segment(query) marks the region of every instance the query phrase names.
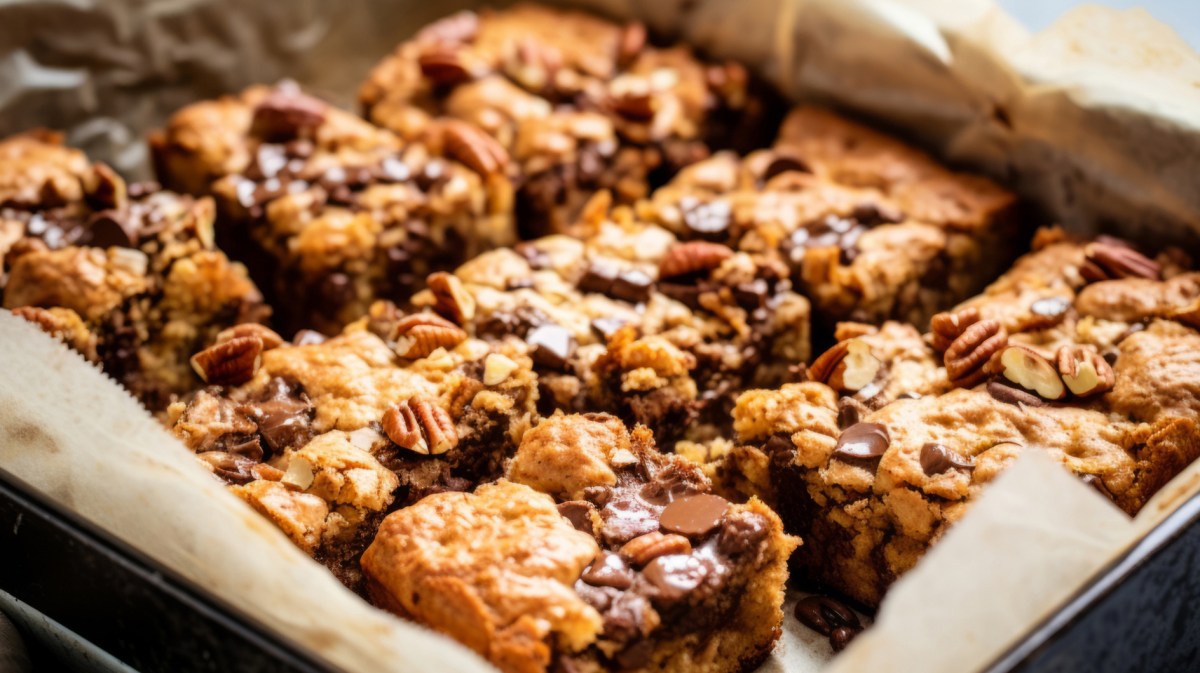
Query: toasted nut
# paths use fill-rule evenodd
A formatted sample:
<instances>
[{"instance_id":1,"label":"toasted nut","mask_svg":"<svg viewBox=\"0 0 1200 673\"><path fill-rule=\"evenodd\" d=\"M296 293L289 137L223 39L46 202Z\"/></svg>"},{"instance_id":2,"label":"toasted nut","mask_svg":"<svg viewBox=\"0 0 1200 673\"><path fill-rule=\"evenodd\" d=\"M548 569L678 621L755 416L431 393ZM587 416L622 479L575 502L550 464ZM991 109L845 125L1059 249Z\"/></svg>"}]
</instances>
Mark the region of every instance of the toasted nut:
<instances>
[{"instance_id":1,"label":"toasted nut","mask_svg":"<svg viewBox=\"0 0 1200 673\"><path fill-rule=\"evenodd\" d=\"M1152 280L1159 280L1161 276L1161 268L1158 263L1146 257L1123 242L1116 239L1108 239L1089 244L1085 250L1086 258L1079 271L1085 279L1091 282L1128 278L1144 278Z\"/></svg>"},{"instance_id":2,"label":"toasted nut","mask_svg":"<svg viewBox=\"0 0 1200 673\"><path fill-rule=\"evenodd\" d=\"M467 335L465 331L435 314L421 313L400 318L390 330L393 350L400 356L406 358L425 358L439 348L453 348L466 339Z\"/></svg>"},{"instance_id":3,"label":"toasted nut","mask_svg":"<svg viewBox=\"0 0 1200 673\"><path fill-rule=\"evenodd\" d=\"M718 267L733 255L733 250L721 244L702 241L693 241L677 244L668 249L660 263L659 270L659 279L673 278L701 271L710 271Z\"/></svg>"},{"instance_id":4,"label":"toasted nut","mask_svg":"<svg viewBox=\"0 0 1200 673\"><path fill-rule=\"evenodd\" d=\"M314 474L311 463L307 459L297 456L290 459L287 470L280 479L284 484L295 487L300 490L305 490L309 488L314 480Z\"/></svg>"},{"instance_id":5,"label":"toasted nut","mask_svg":"<svg viewBox=\"0 0 1200 673\"><path fill-rule=\"evenodd\" d=\"M517 363L503 354L493 353L486 357L483 378L484 385L493 386L503 382L518 368Z\"/></svg>"},{"instance_id":6,"label":"toasted nut","mask_svg":"<svg viewBox=\"0 0 1200 673\"><path fill-rule=\"evenodd\" d=\"M1075 396L1084 397L1103 393L1112 389L1115 384L1115 374L1109 364L1092 346L1072 346L1064 345L1058 351L1056 361L1058 371L1067 387Z\"/></svg>"},{"instance_id":7,"label":"toasted nut","mask_svg":"<svg viewBox=\"0 0 1200 673\"><path fill-rule=\"evenodd\" d=\"M127 201L127 189L125 181L109 167L105 164L99 162L94 165L91 173L84 178L84 185L88 202L95 210L116 209L123 209Z\"/></svg>"},{"instance_id":8,"label":"toasted nut","mask_svg":"<svg viewBox=\"0 0 1200 673\"><path fill-rule=\"evenodd\" d=\"M300 138L310 138L316 133L316 129L324 122L328 106L318 99L305 95L293 87L280 87L268 94L256 107L253 114L250 134L271 142L284 142Z\"/></svg>"},{"instance_id":9,"label":"toasted nut","mask_svg":"<svg viewBox=\"0 0 1200 673\"><path fill-rule=\"evenodd\" d=\"M996 320L983 320L970 325L948 347L944 355L944 364L951 383L958 387L973 387L983 380L991 373L984 367L991 358L1005 347L1008 336L1006 331Z\"/></svg>"},{"instance_id":10,"label":"toasted nut","mask_svg":"<svg viewBox=\"0 0 1200 673\"><path fill-rule=\"evenodd\" d=\"M869 345L860 339L852 338L837 344L817 358L809 369L809 376L811 380L822 382L839 391L846 392L856 392L875 380L882 366L881 362L871 353Z\"/></svg>"},{"instance_id":11,"label":"toasted nut","mask_svg":"<svg viewBox=\"0 0 1200 673\"><path fill-rule=\"evenodd\" d=\"M610 458L610 463L616 467L625 467L636 464L639 462L635 454L627 449L619 448L614 451Z\"/></svg>"},{"instance_id":12,"label":"toasted nut","mask_svg":"<svg viewBox=\"0 0 1200 673\"><path fill-rule=\"evenodd\" d=\"M611 102L612 110L619 116L634 122L647 122L653 119L656 107L654 98L648 90L628 89L612 93Z\"/></svg>"},{"instance_id":13,"label":"toasted nut","mask_svg":"<svg viewBox=\"0 0 1200 673\"><path fill-rule=\"evenodd\" d=\"M945 312L934 315L931 320L932 344L935 350L942 353L946 352L952 343L969 327L979 321L981 317L977 309L969 308L958 312Z\"/></svg>"},{"instance_id":14,"label":"toasted nut","mask_svg":"<svg viewBox=\"0 0 1200 673\"><path fill-rule=\"evenodd\" d=\"M838 322L835 327L834 338L838 341L844 341L858 337L874 334L878 332L879 328L870 324L855 322Z\"/></svg>"},{"instance_id":15,"label":"toasted nut","mask_svg":"<svg viewBox=\"0 0 1200 673\"><path fill-rule=\"evenodd\" d=\"M430 275L427 280L428 286L435 298L434 310L439 314L458 325L464 325L474 317L476 312L476 303L474 297L468 292L459 278L446 272L437 272Z\"/></svg>"},{"instance_id":16,"label":"toasted nut","mask_svg":"<svg viewBox=\"0 0 1200 673\"><path fill-rule=\"evenodd\" d=\"M623 27L618 48L618 63L624 65L631 63L647 44L647 32L644 24L640 22L631 22Z\"/></svg>"},{"instance_id":17,"label":"toasted nut","mask_svg":"<svg viewBox=\"0 0 1200 673\"><path fill-rule=\"evenodd\" d=\"M689 554L692 550L690 542L686 537L676 534L665 534L655 531L634 538L621 547L620 553L625 556L637 566L643 566L661 556L680 554Z\"/></svg>"},{"instance_id":18,"label":"toasted nut","mask_svg":"<svg viewBox=\"0 0 1200 673\"><path fill-rule=\"evenodd\" d=\"M385 433L394 443L402 448L424 455L429 455L429 447L424 438L415 413L410 403L407 401L387 409L382 420L382 425Z\"/></svg>"},{"instance_id":19,"label":"toasted nut","mask_svg":"<svg viewBox=\"0 0 1200 673\"><path fill-rule=\"evenodd\" d=\"M414 413L431 454L438 455L445 453L457 446L459 440L455 426L447 411L431 401L422 399L409 400L408 404Z\"/></svg>"},{"instance_id":20,"label":"toasted nut","mask_svg":"<svg viewBox=\"0 0 1200 673\"><path fill-rule=\"evenodd\" d=\"M509 163L509 158L504 148L492 137L480 129L468 123L456 120L442 122L443 141L446 153L479 174L486 176L502 172Z\"/></svg>"},{"instance_id":21,"label":"toasted nut","mask_svg":"<svg viewBox=\"0 0 1200 673\"><path fill-rule=\"evenodd\" d=\"M258 337L262 342L264 351L273 349L285 343L280 335L263 325L256 323L242 323L221 331L216 335L215 343L220 344L237 338L248 337Z\"/></svg>"},{"instance_id":22,"label":"toasted nut","mask_svg":"<svg viewBox=\"0 0 1200 673\"><path fill-rule=\"evenodd\" d=\"M430 45L418 55L418 65L423 75L431 81L435 87L448 87L457 85L474 79L472 71L456 51L452 45L436 43Z\"/></svg>"},{"instance_id":23,"label":"toasted nut","mask_svg":"<svg viewBox=\"0 0 1200 673\"><path fill-rule=\"evenodd\" d=\"M214 345L194 355L191 359L191 366L205 382L214 385L238 385L251 379L260 367L263 341L255 335L235 338Z\"/></svg>"},{"instance_id":24,"label":"toasted nut","mask_svg":"<svg viewBox=\"0 0 1200 673\"><path fill-rule=\"evenodd\" d=\"M998 358L998 366L1001 374L1008 380L1030 391L1047 400L1058 400L1065 396L1066 390L1061 377L1056 369L1045 357L1025 346L1009 345L1001 351Z\"/></svg>"}]
</instances>

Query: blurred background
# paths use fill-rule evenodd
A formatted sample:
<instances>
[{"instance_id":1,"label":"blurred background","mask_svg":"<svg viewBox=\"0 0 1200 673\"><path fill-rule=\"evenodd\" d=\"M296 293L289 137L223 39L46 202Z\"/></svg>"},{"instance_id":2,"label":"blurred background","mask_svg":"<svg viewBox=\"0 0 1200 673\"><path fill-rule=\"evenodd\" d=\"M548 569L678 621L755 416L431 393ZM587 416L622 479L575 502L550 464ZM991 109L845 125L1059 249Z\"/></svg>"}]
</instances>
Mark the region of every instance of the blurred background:
<instances>
[{"instance_id":1,"label":"blurred background","mask_svg":"<svg viewBox=\"0 0 1200 673\"><path fill-rule=\"evenodd\" d=\"M1200 0L1102 0L1092 3L1119 9L1126 9L1134 7L1143 7L1161 21L1171 26L1195 49L1200 51ZM998 0L996 1L1034 32L1043 29L1072 7L1083 3L1076 0Z\"/></svg>"}]
</instances>

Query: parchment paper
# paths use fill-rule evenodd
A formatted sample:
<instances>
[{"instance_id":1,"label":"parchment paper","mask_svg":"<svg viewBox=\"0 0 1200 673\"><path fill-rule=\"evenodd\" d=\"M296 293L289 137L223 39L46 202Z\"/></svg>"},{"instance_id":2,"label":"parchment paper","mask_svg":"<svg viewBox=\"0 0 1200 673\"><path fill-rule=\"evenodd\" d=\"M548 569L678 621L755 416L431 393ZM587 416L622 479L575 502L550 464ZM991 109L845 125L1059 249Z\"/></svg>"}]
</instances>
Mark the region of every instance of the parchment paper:
<instances>
[{"instance_id":1,"label":"parchment paper","mask_svg":"<svg viewBox=\"0 0 1200 673\"><path fill-rule=\"evenodd\" d=\"M582 3L618 17L637 16L719 55L740 58L772 79L793 98L827 102L909 134L948 158L1003 178L1068 226L1085 232L1101 227L1147 240L1197 241L1200 220L1200 60L1176 35L1141 12L1080 8L1040 35L1031 35L987 0L586 0ZM192 462L192 458L113 384L59 345L6 314L0 316L0 464L286 636L350 670L483 670L477 659L452 643L376 611L358 600ZM276 3L241 0L98 0L92 3L28 2L0 6L0 134L42 124L69 129L69 140L132 175L146 175L142 134L184 103L286 76L347 105L369 65L422 23L474 2L429 3L370 0ZM1020 460L886 599L876 625L833 662L832 670L972 670L984 665L1086 581L1088 577L1200 488L1200 466L1195 465L1166 487L1133 523L1095 493L1034 456ZM763 670L816 671L830 656L828 644L788 617L784 639Z\"/></svg>"}]
</instances>

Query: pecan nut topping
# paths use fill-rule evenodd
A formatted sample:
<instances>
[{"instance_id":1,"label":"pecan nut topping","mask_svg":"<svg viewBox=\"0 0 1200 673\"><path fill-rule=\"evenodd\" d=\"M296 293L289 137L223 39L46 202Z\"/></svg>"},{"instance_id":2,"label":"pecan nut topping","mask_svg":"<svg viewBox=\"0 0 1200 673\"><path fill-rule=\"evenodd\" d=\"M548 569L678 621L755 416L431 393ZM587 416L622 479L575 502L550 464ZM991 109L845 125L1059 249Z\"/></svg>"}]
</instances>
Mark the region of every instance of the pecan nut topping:
<instances>
[{"instance_id":1,"label":"pecan nut topping","mask_svg":"<svg viewBox=\"0 0 1200 673\"><path fill-rule=\"evenodd\" d=\"M390 408L383 415L382 424L385 433L397 446L421 455L438 455L446 453L457 446L459 440L456 428L447 411L435 403L425 399L412 398Z\"/></svg>"},{"instance_id":2,"label":"pecan nut topping","mask_svg":"<svg viewBox=\"0 0 1200 673\"><path fill-rule=\"evenodd\" d=\"M938 352L945 353L953 342L961 336L966 329L979 321L981 317L977 309L969 308L956 312L944 312L936 314L932 317L930 325L932 336L932 345Z\"/></svg>"},{"instance_id":3,"label":"pecan nut topping","mask_svg":"<svg viewBox=\"0 0 1200 673\"><path fill-rule=\"evenodd\" d=\"M1078 397L1086 397L1103 393L1112 389L1115 384L1115 374L1111 366L1093 347L1064 345L1057 352L1056 363L1059 374L1069 390Z\"/></svg>"},{"instance_id":4,"label":"pecan nut topping","mask_svg":"<svg viewBox=\"0 0 1200 673\"><path fill-rule=\"evenodd\" d=\"M435 42L418 55L417 62L423 76L430 80L434 87L440 88L451 87L467 82L475 78L472 71L452 46Z\"/></svg>"},{"instance_id":5,"label":"pecan nut topping","mask_svg":"<svg viewBox=\"0 0 1200 673\"><path fill-rule=\"evenodd\" d=\"M430 275L427 279L428 287L435 297L435 304L434 309L438 314L459 325L463 325L475 317L476 309L476 303L474 297L468 292L459 278L446 272L437 272Z\"/></svg>"},{"instance_id":6,"label":"pecan nut topping","mask_svg":"<svg viewBox=\"0 0 1200 673\"><path fill-rule=\"evenodd\" d=\"M456 325L434 314L428 313L420 313L401 317L390 330L390 339L393 350L401 357L414 359L427 357L439 348L452 349L467 338L467 333Z\"/></svg>"},{"instance_id":7,"label":"pecan nut topping","mask_svg":"<svg viewBox=\"0 0 1200 673\"><path fill-rule=\"evenodd\" d=\"M1055 366L1045 357L1028 347L1017 345L1009 345L1002 350L988 368L997 370L1004 378L1026 390L1031 391L1046 400L1059 400L1067 394L1063 380Z\"/></svg>"},{"instance_id":8,"label":"pecan nut topping","mask_svg":"<svg viewBox=\"0 0 1200 673\"><path fill-rule=\"evenodd\" d=\"M483 131L468 123L456 120L444 121L442 128L444 148L447 154L481 175L488 176L503 172L510 160L505 149L492 137Z\"/></svg>"},{"instance_id":9,"label":"pecan nut topping","mask_svg":"<svg viewBox=\"0 0 1200 673\"><path fill-rule=\"evenodd\" d=\"M657 531L653 531L639 536L624 544L620 549L620 553L628 558L637 566L644 566L656 558L663 556L677 554L690 554L692 550L691 544L686 537L676 534L665 534Z\"/></svg>"},{"instance_id":10,"label":"pecan nut topping","mask_svg":"<svg viewBox=\"0 0 1200 673\"><path fill-rule=\"evenodd\" d=\"M1161 280L1161 266L1157 263L1122 242L1111 239L1106 239L1090 243L1085 250L1085 260L1080 268L1081 275L1089 282L1096 282L1129 278L1143 278L1153 280Z\"/></svg>"},{"instance_id":11,"label":"pecan nut topping","mask_svg":"<svg viewBox=\"0 0 1200 673\"><path fill-rule=\"evenodd\" d=\"M206 383L214 385L239 385L251 379L260 367L263 348L263 341L257 336L236 337L214 345L195 354L191 359L191 366Z\"/></svg>"},{"instance_id":12,"label":"pecan nut topping","mask_svg":"<svg viewBox=\"0 0 1200 673\"><path fill-rule=\"evenodd\" d=\"M874 381L882 368L882 363L871 353L869 345L860 339L853 338L837 343L814 361L808 371L811 380L824 383L841 392L856 392Z\"/></svg>"},{"instance_id":13,"label":"pecan nut topping","mask_svg":"<svg viewBox=\"0 0 1200 673\"><path fill-rule=\"evenodd\" d=\"M283 338L277 333L266 326L256 323L242 323L223 330L218 333L215 340L216 344L224 343L237 338L248 337L257 337L263 342L262 350L266 351L281 346L284 342Z\"/></svg>"},{"instance_id":14,"label":"pecan nut topping","mask_svg":"<svg viewBox=\"0 0 1200 673\"><path fill-rule=\"evenodd\" d=\"M944 362L948 377L953 386L967 388L975 386L986 378L991 373L986 366L991 358L1002 350L1007 344L1008 336L1006 331L996 320L982 320L971 324L949 345L944 354Z\"/></svg>"},{"instance_id":15,"label":"pecan nut topping","mask_svg":"<svg viewBox=\"0 0 1200 673\"><path fill-rule=\"evenodd\" d=\"M668 249L660 263L659 270L659 279L674 278L700 272L706 272L716 269L726 260L733 256L733 251L726 246L720 244L702 241L693 241L677 244Z\"/></svg>"},{"instance_id":16,"label":"pecan nut topping","mask_svg":"<svg viewBox=\"0 0 1200 673\"><path fill-rule=\"evenodd\" d=\"M310 138L315 134L316 130L325 120L327 109L326 104L319 100L301 93L293 87L281 87L267 95L254 110L251 127L251 134L270 142L285 142L302 138Z\"/></svg>"}]
</instances>

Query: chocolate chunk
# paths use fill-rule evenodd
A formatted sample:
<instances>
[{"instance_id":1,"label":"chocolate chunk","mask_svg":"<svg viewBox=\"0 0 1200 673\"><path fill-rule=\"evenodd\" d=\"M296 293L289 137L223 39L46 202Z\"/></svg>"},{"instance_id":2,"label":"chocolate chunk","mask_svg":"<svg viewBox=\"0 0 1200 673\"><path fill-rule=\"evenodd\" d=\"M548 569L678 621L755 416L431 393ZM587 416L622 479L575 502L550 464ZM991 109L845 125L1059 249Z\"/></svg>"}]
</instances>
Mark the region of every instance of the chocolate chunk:
<instances>
[{"instance_id":1,"label":"chocolate chunk","mask_svg":"<svg viewBox=\"0 0 1200 673\"><path fill-rule=\"evenodd\" d=\"M775 158L769 163L764 171L762 178L764 182L786 172L793 172L812 173L811 168L802 160L797 156L790 154L776 153Z\"/></svg>"},{"instance_id":2,"label":"chocolate chunk","mask_svg":"<svg viewBox=\"0 0 1200 673\"><path fill-rule=\"evenodd\" d=\"M575 582L573 587L576 592L586 603L590 605L598 611L604 613L609 610L616 598L622 595L620 590L609 587L604 587L594 586L586 583L581 579Z\"/></svg>"},{"instance_id":3,"label":"chocolate chunk","mask_svg":"<svg viewBox=\"0 0 1200 673\"><path fill-rule=\"evenodd\" d=\"M643 576L650 584L654 591L651 597L656 603L669 604L677 602L701 585L710 572L710 568L701 559L685 554L674 554L657 557L643 569Z\"/></svg>"},{"instance_id":4,"label":"chocolate chunk","mask_svg":"<svg viewBox=\"0 0 1200 673\"><path fill-rule=\"evenodd\" d=\"M880 424L863 422L859 422L845 429L838 439L834 452L834 457L844 460L855 461L867 461L874 462L881 458L890 444L890 438L886 427Z\"/></svg>"},{"instance_id":5,"label":"chocolate chunk","mask_svg":"<svg viewBox=\"0 0 1200 673\"><path fill-rule=\"evenodd\" d=\"M212 446L213 450L231 454L247 458L255 462L261 461L265 455L258 435L244 433L229 433L218 437Z\"/></svg>"},{"instance_id":6,"label":"chocolate chunk","mask_svg":"<svg viewBox=\"0 0 1200 673\"><path fill-rule=\"evenodd\" d=\"M311 425L313 409L312 405L300 399L279 399L256 403L254 416L258 426L258 430L270 449L277 454L287 448L297 449L303 447L313 436Z\"/></svg>"},{"instance_id":7,"label":"chocolate chunk","mask_svg":"<svg viewBox=\"0 0 1200 673\"><path fill-rule=\"evenodd\" d=\"M704 486L687 479L687 474L682 474L678 471L664 471L651 481L643 485L639 491L639 496L648 503L665 506L682 497L700 493Z\"/></svg>"},{"instance_id":8,"label":"chocolate chunk","mask_svg":"<svg viewBox=\"0 0 1200 673\"><path fill-rule=\"evenodd\" d=\"M757 279L748 283L737 284L733 289L733 297L739 306L750 311L764 307L770 292L769 285L765 279Z\"/></svg>"},{"instance_id":9,"label":"chocolate chunk","mask_svg":"<svg viewBox=\"0 0 1200 673\"><path fill-rule=\"evenodd\" d=\"M840 601L826 596L812 595L800 599L795 606L794 613L795 618L809 628L825 636L830 636L834 630L840 627L846 627L856 630L861 629L861 623L854 611Z\"/></svg>"},{"instance_id":10,"label":"chocolate chunk","mask_svg":"<svg viewBox=\"0 0 1200 673\"><path fill-rule=\"evenodd\" d=\"M577 286L581 292L606 294L610 292L619 270L613 265L600 262L593 262L578 281Z\"/></svg>"},{"instance_id":11,"label":"chocolate chunk","mask_svg":"<svg viewBox=\"0 0 1200 673\"><path fill-rule=\"evenodd\" d=\"M606 341L622 327L628 323L620 318L605 317L607 318L599 318L592 320L591 325L594 331Z\"/></svg>"},{"instance_id":12,"label":"chocolate chunk","mask_svg":"<svg viewBox=\"0 0 1200 673\"><path fill-rule=\"evenodd\" d=\"M594 534L593 525L592 512L596 511L595 506L586 501L567 501L558 505L559 514L565 518L572 524L575 529L590 535Z\"/></svg>"},{"instance_id":13,"label":"chocolate chunk","mask_svg":"<svg viewBox=\"0 0 1200 673\"><path fill-rule=\"evenodd\" d=\"M675 500L664 509L660 518L660 524L663 530L691 537L702 537L720 525L730 505L728 501L719 496L711 494L697 494L682 497Z\"/></svg>"},{"instance_id":14,"label":"chocolate chunk","mask_svg":"<svg viewBox=\"0 0 1200 673\"><path fill-rule=\"evenodd\" d=\"M601 536L607 544L614 545L623 544L636 537L659 529L658 512L640 498L628 493L618 493L605 504L601 514L604 521L601 531Z\"/></svg>"},{"instance_id":15,"label":"chocolate chunk","mask_svg":"<svg viewBox=\"0 0 1200 673\"><path fill-rule=\"evenodd\" d=\"M1115 498L1113 494L1105 485L1103 481L1099 476L1092 474L1086 474L1080 476L1081 481L1085 484L1093 488L1109 500L1115 502Z\"/></svg>"},{"instance_id":16,"label":"chocolate chunk","mask_svg":"<svg viewBox=\"0 0 1200 673\"><path fill-rule=\"evenodd\" d=\"M957 453L938 443L925 443L922 448L919 460L924 473L928 476L942 473L955 468L967 470L974 470L974 465L972 461L961 456Z\"/></svg>"},{"instance_id":17,"label":"chocolate chunk","mask_svg":"<svg viewBox=\"0 0 1200 673\"><path fill-rule=\"evenodd\" d=\"M634 269L620 272L611 284L610 293L614 298L637 303L642 303L648 300L653 281L648 275L641 271Z\"/></svg>"},{"instance_id":18,"label":"chocolate chunk","mask_svg":"<svg viewBox=\"0 0 1200 673\"><path fill-rule=\"evenodd\" d=\"M586 500L595 504L600 507L605 506L609 501L612 495L612 488L607 486L589 486L584 488L583 494Z\"/></svg>"},{"instance_id":19,"label":"chocolate chunk","mask_svg":"<svg viewBox=\"0 0 1200 673\"><path fill-rule=\"evenodd\" d=\"M621 593L613 599L610 606L604 613L604 622L603 631L606 638L618 642L629 642L640 638L645 628L646 615L652 610L645 596L633 591Z\"/></svg>"},{"instance_id":20,"label":"chocolate chunk","mask_svg":"<svg viewBox=\"0 0 1200 673\"><path fill-rule=\"evenodd\" d=\"M986 386L986 391L995 399L1000 402L1019 406L1036 407L1045 406L1045 401L1033 393L996 381L989 381Z\"/></svg>"},{"instance_id":21,"label":"chocolate chunk","mask_svg":"<svg viewBox=\"0 0 1200 673\"><path fill-rule=\"evenodd\" d=\"M241 455L226 452L217 450L198 454L199 458L210 465L213 469L214 474L230 484L245 484L256 479L253 468L260 464L257 460Z\"/></svg>"},{"instance_id":22,"label":"chocolate chunk","mask_svg":"<svg viewBox=\"0 0 1200 673\"><path fill-rule=\"evenodd\" d=\"M250 133L268 142L285 142L303 137L312 137L318 127L325 121L326 106L323 102L303 94L295 86L279 88L266 96L255 108Z\"/></svg>"},{"instance_id":23,"label":"chocolate chunk","mask_svg":"<svg viewBox=\"0 0 1200 673\"><path fill-rule=\"evenodd\" d=\"M876 203L861 203L856 205L851 214L853 219L865 227L872 227L884 224L892 224L902 222L905 217L903 213L894 207Z\"/></svg>"},{"instance_id":24,"label":"chocolate chunk","mask_svg":"<svg viewBox=\"0 0 1200 673\"><path fill-rule=\"evenodd\" d=\"M88 244L97 247L136 247L138 240L138 226L127 213L111 209L95 213L88 222Z\"/></svg>"},{"instance_id":25,"label":"chocolate chunk","mask_svg":"<svg viewBox=\"0 0 1200 673\"><path fill-rule=\"evenodd\" d=\"M580 577L583 581L594 586L605 586L624 590L633 585L634 571L629 568L619 554L609 551L604 551L584 571Z\"/></svg>"},{"instance_id":26,"label":"chocolate chunk","mask_svg":"<svg viewBox=\"0 0 1200 673\"><path fill-rule=\"evenodd\" d=\"M701 308L699 298L703 290L696 284L691 284L658 282L657 287L659 292L668 297L684 304L693 309L697 309Z\"/></svg>"},{"instance_id":27,"label":"chocolate chunk","mask_svg":"<svg viewBox=\"0 0 1200 673\"><path fill-rule=\"evenodd\" d=\"M829 642L834 652L839 652L845 649L853 638L857 636L860 630L844 626L833 628L833 630L829 635Z\"/></svg>"},{"instance_id":28,"label":"chocolate chunk","mask_svg":"<svg viewBox=\"0 0 1200 673\"><path fill-rule=\"evenodd\" d=\"M729 203L724 200L716 200L708 202L700 201L691 197L686 197L680 200L683 222L687 228L702 238L713 240L723 238L723 234L730 228L732 221L731 209Z\"/></svg>"},{"instance_id":29,"label":"chocolate chunk","mask_svg":"<svg viewBox=\"0 0 1200 673\"><path fill-rule=\"evenodd\" d=\"M324 343L328 338L319 332L307 329L302 329L295 334L292 340L293 345L298 346L318 345Z\"/></svg>"},{"instance_id":30,"label":"chocolate chunk","mask_svg":"<svg viewBox=\"0 0 1200 673\"><path fill-rule=\"evenodd\" d=\"M654 645L652 641L644 639L640 639L635 641L627 647L616 654L615 658L618 665L623 669L636 669L641 668L650 662L651 656L654 651Z\"/></svg>"},{"instance_id":31,"label":"chocolate chunk","mask_svg":"<svg viewBox=\"0 0 1200 673\"><path fill-rule=\"evenodd\" d=\"M783 435L774 435L763 445L763 450L771 458L773 462L777 461L785 465L791 462L795 452L795 445L789 436Z\"/></svg>"},{"instance_id":32,"label":"chocolate chunk","mask_svg":"<svg viewBox=\"0 0 1200 673\"><path fill-rule=\"evenodd\" d=\"M536 363L549 368L562 370L566 369L577 345L575 338L567 329L555 324L548 323L537 327L528 334L526 341L533 349L532 357Z\"/></svg>"},{"instance_id":33,"label":"chocolate chunk","mask_svg":"<svg viewBox=\"0 0 1200 673\"><path fill-rule=\"evenodd\" d=\"M1033 314L1042 318L1053 319L1057 319L1064 316L1071 306L1071 302L1067 299L1063 297L1052 297L1038 300L1034 302L1030 305L1030 309Z\"/></svg>"},{"instance_id":34,"label":"chocolate chunk","mask_svg":"<svg viewBox=\"0 0 1200 673\"><path fill-rule=\"evenodd\" d=\"M837 420L839 429L844 430L860 422L861 418L869 413L869 409L861 402L852 398L841 398L838 403L838 416Z\"/></svg>"},{"instance_id":35,"label":"chocolate chunk","mask_svg":"<svg viewBox=\"0 0 1200 673\"><path fill-rule=\"evenodd\" d=\"M718 550L728 556L739 556L758 549L768 533L768 525L764 517L752 512L739 512L734 514L727 516L718 538Z\"/></svg>"}]
</instances>

